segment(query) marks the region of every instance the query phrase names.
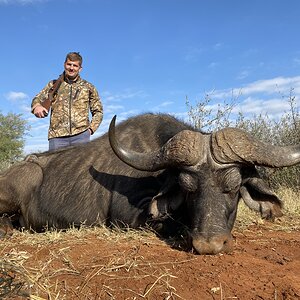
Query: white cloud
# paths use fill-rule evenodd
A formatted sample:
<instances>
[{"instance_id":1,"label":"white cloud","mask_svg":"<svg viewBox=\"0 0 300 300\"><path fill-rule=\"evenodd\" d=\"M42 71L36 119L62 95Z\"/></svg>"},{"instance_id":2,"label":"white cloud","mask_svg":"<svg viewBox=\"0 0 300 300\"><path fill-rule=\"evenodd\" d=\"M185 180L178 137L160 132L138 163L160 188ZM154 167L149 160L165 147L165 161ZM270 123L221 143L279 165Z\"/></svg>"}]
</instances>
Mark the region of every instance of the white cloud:
<instances>
[{"instance_id":1,"label":"white cloud","mask_svg":"<svg viewBox=\"0 0 300 300\"><path fill-rule=\"evenodd\" d=\"M151 111L156 112L161 112L162 110L165 111L165 108L170 106L171 105L175 103L172 101L165 101L156 106L151 108Z\"/></svg>"},{"instance_id":2,"label":"white cloud","mask_svg":"<svg viewBox=\"0 0 300 300\"><path fill-rule=\"evenodd\" d=\"M170 112L170 114L178 118L187 122L188 122L188 113L186 112Z\"/></svg>"},{"instance_id":3,"label":"white cloud","mask_svg":"<svg viewBox=\"0 0 300 300\"><path fill-rule=\"evenodd\" d=\"M173 104L175 102L171 101L164 101L166 102L162 102L159 106L160 107L165 107Z\"/></svg>"},{"instance_id":4,"label":"white cloud","mask_svg":"<svg viewBox=\"0 0 300 300\"><path fill-rule=\"evenodd\" d=\"M26 103L22 103L24 104L20 105L20 110L25 113L28 113L30 116L31 112L31 106Z\"/></svg>"},{"instance_id":5,"label":"white cloud","mask_svg":"<svg viewBox=\"0 0 300 300\"><path fill-rule=\"evenodd\" d=\"M246 113L253 114L257 114L255 115L267 113L269 116L276 115L282 115L283 112L289 110L289 104L281 98L274 98L266 100L260 98L248 97L238 105L234 111L235 112L241 111Z\"/></svg>"},{"instance_id":6,"label":"white cloud","mask_svg":"<svg viewBox=\"0 0 300 300\"><path fill-rule=\"evenodd\" d=\"M248 96L254 94L260 93L270 95L274 93L285 93L289 92L292 87L296 92L300 87L300 76L295 77L277 77L272 79L262 80L256 81L242 87L224 90L215 91L212 96L215 98L225 98L230 97L236 95Z\"/></svg>"},{"instance_id":7,"label":"white cloud","mask_svg":"<svg viewBox=\"0 0 300 300\"><path fill-rule=\"evenodd\" d=\"M22 92L16 92L12 91L10 92L5 95L6 99L8 99L10 101L16 101L25 100L29 98L28 95Z\"/></svg>"},{"instance_id":8,"label":"white cloud","mask_svg":"<svg viewBox=\"0 0 300 300\"><path fill-rule=\"evenodd\" d=\"M32 145L25 145L24 150L24 154L26 155L32 153L43 152L48 150L48 143L42 142L43 143Z\"/></svg>"},{"instance_id":9,"label":"white cloud","mask_svg":"<svg viewBox=\"0 0 300 300\"><path fill-rule=\"evenodd\" d=\"M1 4L8 5L15 4L26 5L30 4L41 3L51 1L49 0L0 0L0 6Z\"/></svg>"},{"instance_id":10,"label":"white cloud","mask_svg":"<svg viewBox=\"0 0 300 300\"><path fill-rule=\"evenodd\" d=\"M137 109L133 109L125 112L120 113L120 116L119 121L122 120L127 119L127 118L137 114L141 113L141 111Z\"/></svg>"},{"instance_id":11,"label":"white cloud","mask_svg":"<svg viewBox=\"0 0 300 300\"><path fill-rule=\"evenodd\" d=\"M49 124L44 122L41 124L36 123L35 126L32 126L31 130L38 133L40 135L46 135L48 130Z\"/></svg>"},{"instance_id":12,"label":"white cloud","mask_svg":"<svg viewBox=\"0 0 300 300\"><path fill-rule=\"evenodd\" d=\"M117 111L120 110L124 109L124 106L118 105L106 105L104 109L104 112L107 113L112 113Z\"/></svg>"},{"instance_id":13,"label":"white cloud","mask_svg":"<svg viewBox=\"0 0 300 300\"><path fill-rule=\"evenodd\" d=\"M270 94L274 93L276 91L281 92L285 92L291 88L292 87L299 86L300 84L300 76L296 77L289 77L285 78L283 77L279 77L267 80L263 80L257 81L247 86L242 88L242 91L243 95L248 95L254 93L258 93L260 92Z\"/></svg>"},{"instance_id":14,"label":"white cloud","mask_svg":"<svg viewBox=\"0 0 300 300\"><path fill-rule=\"evenodd\" d=\"M262 115L266 114L271 118L277 119L290 110L290 105L288 102L290 96L295 97L295 103L299 110L300 104L300 76L294 77L278 77L266 80L261 80L250 83L239 88L228 89L224 90L216 90L206 93L211 102L207 105L207 109L212 109L213 113L217 112L219 105L223 106L224 103L232 103L234 106L231 112L234 115L242 112L244 116Z\"/></svg>"},{"instance_id":15,"label":"white cloud","mask_svg":"<svg viewBox=\"0 0 300 300\"><path fill-rule=\"evenodd\" d=\"M137 97L144 98L147 96L144 92L145 91L137 90L139 91L134 91L131 89L125 89L123 92L114 94L108 91L102 93L101 95L104 102L119 102L125 99L129 99Z\"/></svg>"}]
</instances>

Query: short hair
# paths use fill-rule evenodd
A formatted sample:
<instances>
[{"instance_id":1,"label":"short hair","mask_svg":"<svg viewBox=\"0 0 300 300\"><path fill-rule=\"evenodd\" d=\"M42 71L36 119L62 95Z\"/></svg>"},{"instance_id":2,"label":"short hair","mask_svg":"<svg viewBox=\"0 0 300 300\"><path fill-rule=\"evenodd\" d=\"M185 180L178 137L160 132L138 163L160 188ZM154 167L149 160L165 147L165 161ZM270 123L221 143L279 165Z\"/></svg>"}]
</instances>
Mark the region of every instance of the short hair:
<instances>
[{"instance_id":1,"label":"short hair","mask_svg":"<svg viewBox=\"0 0 300 300\"><path fill-rule=\"evenodd\" d=\"M69 52L66 56L65 62L69 59L71 61L79 61L80 63L80 67L82 64L82 57L79 52Z\"/></svg>"}]
</instances>

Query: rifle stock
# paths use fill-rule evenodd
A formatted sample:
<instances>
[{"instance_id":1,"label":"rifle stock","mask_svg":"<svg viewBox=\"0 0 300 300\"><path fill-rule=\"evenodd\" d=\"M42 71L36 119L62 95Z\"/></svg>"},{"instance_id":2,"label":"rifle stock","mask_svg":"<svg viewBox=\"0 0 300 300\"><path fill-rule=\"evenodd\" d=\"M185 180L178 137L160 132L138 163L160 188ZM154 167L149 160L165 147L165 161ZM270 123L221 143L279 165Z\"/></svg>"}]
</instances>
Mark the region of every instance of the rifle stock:
<instances>
[{"instance_id":1,"label":"rifle stock","mask_svg":"<svg viewBox=\"0 0 300 300\"><path fill-rule=\"evenodd\" d=\"M59 88L61 84L64 80L64 73L62 73L57 80L54 81L53 85L49 91L48 94L48 98L47 98L42 102L41 103L42 106L46 108L48 112L51 106L53 99L53 98L55 94Z\"/></svg>"}]
</instances>

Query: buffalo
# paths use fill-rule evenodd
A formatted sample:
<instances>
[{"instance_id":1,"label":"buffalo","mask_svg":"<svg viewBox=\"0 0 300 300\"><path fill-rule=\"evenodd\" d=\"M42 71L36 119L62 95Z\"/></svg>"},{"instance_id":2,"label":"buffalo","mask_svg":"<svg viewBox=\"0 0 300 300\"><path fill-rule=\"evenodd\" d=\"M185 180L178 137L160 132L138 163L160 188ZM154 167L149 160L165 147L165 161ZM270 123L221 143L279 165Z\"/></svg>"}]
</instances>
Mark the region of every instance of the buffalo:
<instances>
[{"instance_id":1,"label":"buffalo","mask_svg":"<svg viewBox=\"0 0 300 300\"><path fill-rule=\"evenodd\" d=\"M225 128L209 134L198 131L191 126L167 114L143 114L129 119L115 126L116 116L112 119L108 133L86 144L50 152L38 153L28 156L24 161L17 163L0 175L0 234L3 236L11 234L11 221L17 217L22 227L39 232L51 228L62 229L83 224L90 226L102 224L109 226L125 226L135 228L149 226L162 236L170 235L184 229L188 232L192 247L198 254L214 254L233 251L233 240L231 232L236 218L238 204L241 199L252 209L261 213L263 218L272 219L282 215L282 202L259 175L256 166L265 166L275 168L294 165L300 163L300 145L281 147L263 143L242 130L235 128Z\"/></svg>"}]
</instances>

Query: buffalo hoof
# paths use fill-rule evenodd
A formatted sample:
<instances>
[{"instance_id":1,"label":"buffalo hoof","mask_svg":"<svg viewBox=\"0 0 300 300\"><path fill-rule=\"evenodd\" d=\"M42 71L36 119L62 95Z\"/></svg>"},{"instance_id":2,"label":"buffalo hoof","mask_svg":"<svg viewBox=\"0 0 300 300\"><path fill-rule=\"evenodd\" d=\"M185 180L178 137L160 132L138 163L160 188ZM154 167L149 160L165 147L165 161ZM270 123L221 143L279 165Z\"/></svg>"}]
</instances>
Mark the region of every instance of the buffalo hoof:
<instances>
[{"instance_id":1,"label":"buffalo hoof","mask_svg":"<svg viewBox=\"0 0 300 300\"><path fill-rule=\"evenodd\" d=\"M1 217L3 218L0 218L0 239L4 239L3 238L12 236L13 232L13 227L11 222L9 218L5 217Z\"/></svg>"}]
</instances>

